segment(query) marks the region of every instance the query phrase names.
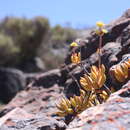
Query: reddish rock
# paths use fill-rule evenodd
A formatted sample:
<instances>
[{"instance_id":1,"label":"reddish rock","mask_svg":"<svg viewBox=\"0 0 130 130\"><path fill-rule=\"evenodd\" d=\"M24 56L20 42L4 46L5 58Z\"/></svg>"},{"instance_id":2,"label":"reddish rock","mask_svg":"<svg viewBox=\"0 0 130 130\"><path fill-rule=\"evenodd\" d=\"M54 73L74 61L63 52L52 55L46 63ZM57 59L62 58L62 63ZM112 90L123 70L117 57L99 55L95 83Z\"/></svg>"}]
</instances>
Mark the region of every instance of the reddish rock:
<instances>
[{"instance_id":1,"label":"reddish rock","mask_svg":"<svg viewBox=\"0 0 130 130\"><path fill-rule=\"evenodd\" d=\"M55 85L50 88L44 88L40 87L32 86L27 90L22 91L16 95L16 96L0 113L1 118L0 119L0 126L4 129L6 126L5 130L8 128L6 127L12 128L16 127L15 128L15 130L17 130L17 126L19 128L22 124L22 128L31 130L35 130L36 128L43 129L47 130L45 129L53 130L57 128L58 129L65 129L66 126L64 122L62 121L58 121L54 118L55 116L56 108L55 104L58 98L62 98L60 97L64 95L60 92L63 91L63 88L55 84ZM30 126L27 125L29 125L30 123Z\"/></svg>"},{"instance_id":2,"label":"reddish rock","mask_svg":"<svg viewBox=\"0 0 130 130\"><path fill-rule=\"evenodd\" d=\"M126 130L130 128L130 81L125 85L124 85L122 89L111 95L107 102L97 106L93 107L90 108L86 110L80 114L79 114L77 118L70 123L67 130L81 130L79 129L86 130L102 130L106 129L113 130Z\"/></svg>"},{"instance_id":3,"label":"reddish rock","mask_svg":"<svg viewBox=\"0 0 130 130\"><path fill-rule=\"evenodd\" d=\"M14 125L16 124L11 121L12 119L19 120L26 119L24 118L30 119L34 117L34 115L28 113L22 109L17 107L18 108L15 108L9 112L4 116L1 118L0 119L0 127L4 124L6 124L8 126Z\"/></svg>"},{"instance_id":4,"label":"reddish rock","mask_svg":"<svg viewBox=\"0 0 130 130\"><path fill-rule=\"evenodd\" d=\"M55 102L57 98L62 97L60 96L64 95L59 93L64 89L62 88L61 88L56 85L52 86L54 87L49 88L45 89L47 88L37 87L32 87L28 90L21 91L21 92L17 94L15 98L5 107L5 109L10 108L14 108L18 107L23 109L24 110L25 110L30 113L35 114L36 114L40 111L44 109L49 112L48 107L50 104L50 108L54 106L55 106ZM48 114L50 113L45 113ZM51 111L50 112L51 114Z\"/></svg>"}]
</instances>

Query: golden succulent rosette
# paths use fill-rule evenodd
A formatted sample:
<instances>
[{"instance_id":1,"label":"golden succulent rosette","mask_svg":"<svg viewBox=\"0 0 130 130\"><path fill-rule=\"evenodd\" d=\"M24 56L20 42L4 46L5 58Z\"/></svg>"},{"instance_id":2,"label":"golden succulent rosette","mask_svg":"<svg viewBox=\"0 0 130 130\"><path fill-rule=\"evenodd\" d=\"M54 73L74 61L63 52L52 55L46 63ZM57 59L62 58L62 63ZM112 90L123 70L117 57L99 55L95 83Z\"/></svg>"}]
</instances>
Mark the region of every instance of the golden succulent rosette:
<instances>
[{"instance_id":1,"label":"golden succulent rosette","mask_svg":"<svg viewBox=\"0 0 130 130\"><path fill-rule=\"evenodd\" d=\"M76 53L77 52L73 53L72 52L71 58L71 62L75 64L79 64L81 61L81 56L80 52Z\"/></svg>"},{"instance_id":2,"label":"golden succulent rosette","mask_svg":"<svg viewBox=\"0 0 130 130\"><path fill-rule=\"evenodd\" d=\"M92 66L91 69L91 73L89 73L89 75L87 74L83 75L85 76L80 78L80 83L83 89L87 91L92 91L96 89L100 89L102 87L106 80L105 70L105 66L102 64L99 68L95 66Z\"/></svg>"},{"instance_id":3,"label":"golden succulent rosette","mask_svg":"<svg viewBox=\"0 0 130 130\"><path fill-rule=\"evenodd\" d=\"M74 116L80 113L84 110L92 106L94 106L92 102L93 99L91 98L86 98L87 95L86 94L84 90L80 89L80 96L74 96L69 98L71 99L63 98L62 98L59 104L56 104L57 109L59 110L56 114L59 116L63 117L69 115L74 115Z\"/></svg>"},{"instance_id":4,"label":"golden succulent rosette","mask_svg":"<svg viewBox=\"0 0 130 130\"><path fill-rule=\"evenodd\" d=\"M116 65L112 68L110 69L110 73L112 73L113 74L115 79L119 82L121 83L125 81L130 78L130 74L129 76L130 70L130 59L128 59L128 60L123 62Z\"/></svg>"},{"instance_id":5,"label":"golden succulent rosette","mask_svg":"<svg viewBox=\"0 0 130 130\"><path fill-rule=\"evenodd\" d=\"M75 116L83 111L88 108L99 104L101 103L99 101L96 94L94 93L90 93L90 95L87 94L84 90L80 89L80 96L74 96L69 98L71 99L63 98L62 98L59 104L56 104L56 106L58 110L58 112L56 112L57 115L61 117L64 117L70 115ZM109 96L105 91L102 91L100 94L100 98L102 101L102 102L106 101Z\"/></svg>"}]
</instances>

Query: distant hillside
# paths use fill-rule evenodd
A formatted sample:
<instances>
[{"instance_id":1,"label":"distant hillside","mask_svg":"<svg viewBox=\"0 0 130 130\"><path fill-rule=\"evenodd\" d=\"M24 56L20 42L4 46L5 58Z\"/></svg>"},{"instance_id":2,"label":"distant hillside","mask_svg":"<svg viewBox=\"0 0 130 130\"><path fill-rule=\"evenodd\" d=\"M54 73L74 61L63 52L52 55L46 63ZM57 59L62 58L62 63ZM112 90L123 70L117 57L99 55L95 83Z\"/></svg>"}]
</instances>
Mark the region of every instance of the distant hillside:
<instances>
[{"instance_id":1,"label":"distant hillside","mask_svg":"<svg viewBox=\"0 0 130 130\"><path fill-rule=\"evenodd\" d=\"M49 23L48 19L47 19L43 17L36 17L32 19L20 18L10 17L6 17L0 21L0 66L8 67L12 67L20 69L26 72L35 72L43 70L44 71L50 69L55 68L61 64L62 62L63 64L63 59L66 54L66 49L65 49L69 43L73 41L77 36L77 34L75 30L71 28L64 28L59 25L56 25L56 26L52 28Z\"/></svg>"}]
</instances>

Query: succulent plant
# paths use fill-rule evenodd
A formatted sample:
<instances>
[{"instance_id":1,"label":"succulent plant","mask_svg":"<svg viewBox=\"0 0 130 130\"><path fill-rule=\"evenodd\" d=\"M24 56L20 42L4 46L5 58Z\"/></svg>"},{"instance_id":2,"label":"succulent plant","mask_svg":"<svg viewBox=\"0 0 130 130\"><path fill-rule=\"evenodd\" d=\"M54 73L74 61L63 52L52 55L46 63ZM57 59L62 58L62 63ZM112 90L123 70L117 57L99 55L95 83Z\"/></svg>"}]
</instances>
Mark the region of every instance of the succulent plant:
<instances>
[{"instance_id":1,"label":"succulent plant","mask_svg":"<svg viewBox=\"0 0 130 130\"><path fill-rule=\"evenodd\" d=\"M100 68L96 67L97 66L92 66L91 69L91 73L83 75L85 76L80 78L80 83L82 87L80 90L80 96L74 96L69 98L71 99L63 98L62 98L60 103L56 105L59 111L56 114L64 117L70 115L74 117L75 116L83 111L88 108L102 103L102 102L106 101L106 100L109 96L109 95L105 89L102 89L103 85L105 82L106 78L105 73L105 69L104 65L101 65Z\"/></svg>"},{"instance_id":2,"label":"succulent plant","mask_svg":"<svg viewBox=\"0 0 130 130\"><path fill-rule=\"evenodd\" d=\"M130 68L130 59L127 59L129 60L120 63L116 65L112 68L110 70L110 74L111 72L116 80L117 81L121 83L125 81L130 78L129 74Z\"/></svg>"},{"instance_id":3,"label":"succulent plant","mask_svg":"<svg viewBox=\"0 0 130 130\"><path fill-rule=\"evenodd\" d=\"M79 64L81 62L81 58L79 57L81 57L80 52L78 53L73 53L71 57L71 59L72 63Z\"/></svg>"},{"instance_id":4,"label":"succulent plant","mask_svg":"<svg viewBox=\"0 0 130 130\"><path fill-rule=\"evenodd\" d=\"M83 111L88 108L96 105L100 104L102 102L105 102L106 100L109 96L105 90L104 92L104 90L100 92L98 96L97 96L95 92L92 91L88 93L87 94L84 90L80 89L80 96L75 96L75 94L72 98L71 96L70 99L64 98L62 98L59 104L56 104L56 106L58 110L58 112L56 112L57 115L63 117L70 115L73 117L75 117L75 116ZM101 102L99 101L99 95L100 97Z\"/></svg>"},{"instance_id":5,"label":"succulent plant","mask_svg":"<svg viewBox=\"0 0 130 130\"><path fill-rule=\"evenodd\" d=\"M91 73L88 74L90 75L85 74L84 77L81 77L80 82L83 89L87 91L91 91L95 89L100 89L103 85L106 79L105 72L105 68L103 64L99 67L101 68L97 68L96 66L92 66L91 69Z\"/></svg>"},{"instance_id":6,"label":"succulent plant","mask_svg":"<svg viewBox=\"0 0 130 130\"><path fill-rule=\"evenodd\" d=\"M72 54L70 58L71 58L71 62L81 67L84 71L84 75L85 76L81 77L79 83L73 74L71 75L72 79L76 82L77 85L80 89L80 96L77 96L75 95L69 99L67 98L62 98L61 100L56 106L58 110L58 111L56 114L62 117L71 118L66 120L68 120L66 124L68 124L75 116L83 111L88 108L102 103L105 102L110 95L111 91L105 84L106 78L105 71L105 67L102 63L101 65L101 54L102 40L102 36L107 32L104 28L104 23L100 22L97 23L98 29L99 42L99 46L98 51L99 49L98 56L99 56L98 63L98 67L92 65L90 69L90 74L86 69L84 66L84 65L81 60L81 50L80 41L76 42L72 42L70 45L71 48L73 48ZM78 46L79 52L77 52L75 51ZM68 71L69 73L69 69L66 67Z\"/></svg>"}]
</instances>

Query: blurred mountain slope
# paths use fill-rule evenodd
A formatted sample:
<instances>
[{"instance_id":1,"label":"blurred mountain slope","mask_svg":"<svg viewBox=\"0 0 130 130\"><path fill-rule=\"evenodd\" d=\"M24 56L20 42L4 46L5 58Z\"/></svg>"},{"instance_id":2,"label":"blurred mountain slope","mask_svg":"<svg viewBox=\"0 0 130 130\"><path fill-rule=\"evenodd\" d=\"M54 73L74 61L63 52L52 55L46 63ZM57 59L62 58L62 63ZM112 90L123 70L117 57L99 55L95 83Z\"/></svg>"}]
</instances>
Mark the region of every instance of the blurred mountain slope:
<instances>
[{"instance_id":1,"label":"blurred mountain slope","mask_svg":"<svg viewBox=\"0 0 130 130\"><path fill-rule=\"evenodd\" d=\"M26 72L33 72L44 71L49 69L56 68L59 64L63 63L64 56L66 55L67 45L69 43L73 41L77 36L76 32L74 29L67 27L62 27L59 25L54 26L56 27L51 27L47 18L41 17L40 16L32 19L21 18L11 17L7 17L0 21L0 66L17 68L22 70ZM54 60L55 58L55 62L51 62ZM60 54L62 53L63 55Z\"/></svg>"}]
</instances>

